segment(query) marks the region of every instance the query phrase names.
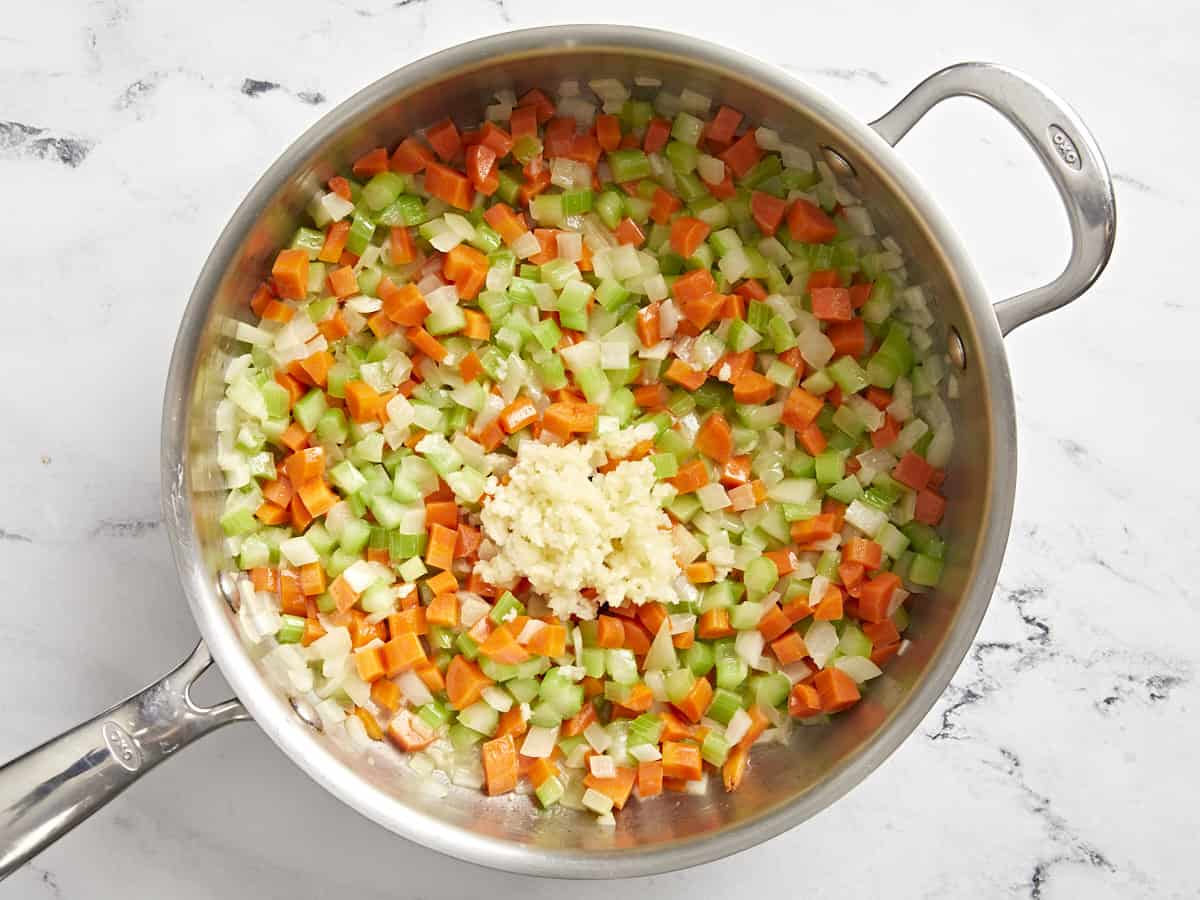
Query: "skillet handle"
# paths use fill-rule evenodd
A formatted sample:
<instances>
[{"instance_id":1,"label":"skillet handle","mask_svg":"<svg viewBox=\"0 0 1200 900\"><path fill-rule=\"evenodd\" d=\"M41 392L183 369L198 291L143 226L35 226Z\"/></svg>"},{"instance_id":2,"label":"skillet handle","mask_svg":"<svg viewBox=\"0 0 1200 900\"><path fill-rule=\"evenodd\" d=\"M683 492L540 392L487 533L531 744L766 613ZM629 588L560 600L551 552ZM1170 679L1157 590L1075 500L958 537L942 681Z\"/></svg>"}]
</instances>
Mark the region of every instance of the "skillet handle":
<instances>
[{"instance_id":1,"label":"skillet handle","mask_svg":"<svg viewBox=\"0 0 1200 900\"><path fill-rule=\"evenodd\" d=\"M195 680L213 661L205 644L201 641L186 660L163 678L102 713L0 767L0 881L110 801L149 770L196 739L227 723L250 718L238 700L231 700L211 708L198 707L191 701L190 690Z\"/></svg>"},{"instance_id":2,"label":"skillet handle","mask_svg":"<svg viewBox=\"0 0 1200 900\"><path fill-rule=\"evenodd\" d=\"M1068 264L1053 282L994 304L1003 335L1028 321L1066 305L1086 291L1100 275L1112 254L1116 222L1115 199L1109 171L1093 136L1072 109L1047 88L1013 70L987 63L964 63L944 68L919 84L891 110L870 125L886 141L893 146L934 106L950 97L967 96L983 101L1004 115L1032 146L1057 188L1067 212L1072 234L1072 249Z\"/></svg>"}]
</instances>

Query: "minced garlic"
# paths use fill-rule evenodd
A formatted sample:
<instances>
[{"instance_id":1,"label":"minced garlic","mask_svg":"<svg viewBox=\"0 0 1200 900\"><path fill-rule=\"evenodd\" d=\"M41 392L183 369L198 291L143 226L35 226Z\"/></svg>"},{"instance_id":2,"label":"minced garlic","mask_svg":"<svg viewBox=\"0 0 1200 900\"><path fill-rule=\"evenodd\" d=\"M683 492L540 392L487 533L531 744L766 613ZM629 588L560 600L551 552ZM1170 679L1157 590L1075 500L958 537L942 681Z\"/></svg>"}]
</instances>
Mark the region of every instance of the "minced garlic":
<instances>
[{"instance_id":1,"label":"minced garlic","mask_svg":"<svg viewBox=\"0 0 1200 900\"><path fill-rule=\"evenodd\" d=\"M603 446L575 443L557 447L528 439L521 443L507 485L490 480L481 519L485 535L499 550L492 558L478 562L475 571L492 585L511 586L522 576L528 578L534 591L545 596L552 611L560 617L594 618L600 602L619 606L626 598L635 604L675 599L673 581L680 571L674 557L670 522L660 505L670 488L657 482L649 460L623 461L610 473L598 473L595 468L606 460ZM596 598L584 597L581 590L594 588Z\"/></svg>"}]
</instances>

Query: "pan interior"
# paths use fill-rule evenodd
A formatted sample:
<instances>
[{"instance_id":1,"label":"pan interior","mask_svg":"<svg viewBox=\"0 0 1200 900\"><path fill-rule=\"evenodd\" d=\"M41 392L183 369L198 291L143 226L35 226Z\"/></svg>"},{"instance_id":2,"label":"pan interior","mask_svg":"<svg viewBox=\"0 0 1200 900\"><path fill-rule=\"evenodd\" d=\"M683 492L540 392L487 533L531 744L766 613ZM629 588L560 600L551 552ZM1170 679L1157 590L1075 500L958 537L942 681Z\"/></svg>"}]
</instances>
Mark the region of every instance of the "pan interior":
<instances>
[{"instance_id":1,"label":"pan interior","mask_svg":"<svg viewBox=\"0 0 1200 900\"><path fill-rule=\"evenodd\" d=\"M189 599L214 655L256 719L295 760L343 799L396 832L431 847L485 864L533 873L580 877L643 874L701 862L758 842L816 813L864 777L911 731L945 686L975 633L997 573L1011 510L1014 459L998 459L998 448L1013 449L1011 394L998 328L957 241L894 154L872 133L815 92L775 71L703 42L637 29L568 26L506 35L444 52L384 78L331 113L295 144L263 178L236 214L212 253L187 310L172 366L164 425L167 516ZM658 78L667 90L693 89L732 106L803 147L833 146L859 173L852 187L863 197L881 233L896 236L910 260L911 281L925 286L935 303L937 341L943 348L949 327L962 337L968 366L958 374L960 397L953 405L957 443L947 482L949 547L943 586L912 604L911 648L870 685L863 702L828 727L796 728L792 747L758 747L741 790L726 795L715 778L705 796L673 795L625 808L614 828L596 827L585 813L539 811L527 797L486 798L474 790L456 789L437 797L387 748L371 753L349 753L306 724L256 670L218 587L219 575L233 566L224 554L218 521L223 481L215 459L214 411L223 391L221 373L233 347L226 337L231 321L251 319L248 300L280 246L290 238L302 210L330 176L376 145L392 146L411 132L449 113L462 125L479 120L498 88L556 87L561 81L601 78Z\"/></svg>"}]
</instances>

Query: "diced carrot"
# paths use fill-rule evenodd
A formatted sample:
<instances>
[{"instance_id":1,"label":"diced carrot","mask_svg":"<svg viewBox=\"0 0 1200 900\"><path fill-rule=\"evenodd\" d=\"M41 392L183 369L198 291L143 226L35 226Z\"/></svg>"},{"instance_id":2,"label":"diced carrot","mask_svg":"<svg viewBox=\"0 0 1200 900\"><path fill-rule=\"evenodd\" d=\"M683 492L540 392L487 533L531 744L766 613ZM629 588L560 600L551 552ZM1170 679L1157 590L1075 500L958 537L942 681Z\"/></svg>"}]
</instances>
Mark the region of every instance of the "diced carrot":
<instances>
[{"instance_id":1,"label":"diced carrot","mask_svg":"<svg viewBox=\"0 0 1200 900\"><path fill-rule=\"evenodd\" d=\"M842 548L842 558L844 562L861 564L866 568L872 570L878 569L882 562L882 548L880 544L872 540L861 538L849 538Z\"/></svg>"},{"instance_id":2,"label":"diced carrot","mask_svg":"<svg viewBox=\"0 0 1200 900\"><path fill-rule=\"evenodd\" d=\"M671 288L672 296L681 304L716 292L716 284L709 270L704 268L698 268L692 270L676 279Z\"/></svg>"},{"instance_id":3,"label":"diced carrot","mask_svg":"<svg viewBox=\"0 0 1200 900\"><path fill-rule=\"evenodd\" d=\"M635 402L639 407L648 411L654 411L664 408L669 398L669 389L659 381L653 384L633 387L633 391Z\"/></svg>"},{"instance_id":4,"label":"diced carrot","mask_svg":"<svg viewBox=\"0 0 1200 900\"><path fill-rule=\"evenodd\" d=\"M722 767L722 781L726 791L731 792L737 790L744 776L747 766L749 754L749 749L739 744L730 750Z\"/></svg>"},{"instance_id":5,"label":"diced carrot","mask_svg":"<svg viewBox=\"0 0 1200 900\"><path fill-rule=\"evenodd\" d=\"M671 124L668 120L658 117L653 117L647 125L643 141L643 148L646 153L658 153L665 147L670 136Z\"/></svg>"},{"instance_id":6,"label":"diced carrot","mask_svg":"<svg viewBox=\"0 0 1200 900\"><path fill-rule=\"evenodd\" d=\"M876 648L889 645L899 642L900 634L893 622L888 618L880 622L864 622L861 627L864 633Z\"/></svg>"},{"instance_id":7,"label":"diced carrot","mask_svg":"<svg viewBox=\"0 0 1200 900\"><path fill-rule=\"evenodd\" d=\"M458 522L458 505L454 500L447 501L426 501L425 506L425 521L427 526L436 523L440 524L448 528L457 528Z\"/></svg>"},{"instance_id":8,"label":"diced carrot","mask_svg":"<svg viewBox=\"0 0 1200 900\"><path fill-rule=\"evenodd\" d=\"M425 610L427 623L443 627L457 627L459 623L459 604L456 594L452 593L435 594L429 606Z\"/></svg>"},{"instance_id":9,"label":"diced carrot","mask_svg":"<svg viewBox=\"0 0 1200 900\"><path fill-rule=\"evenodd\" d=\"M566 156L570 159L587 164L591 169L595 169L599 161L602 152L602 148L596 138L590 134L575 135Z\"/></svg>"},{"instance_id":10,"label":"diced carrot","mask_svg":"<svg viewBox=\"0 0 1200 900\"><path fill-rule=\"evenodd\" d=\"M820 207L803 198L796 198L788 212L788 225L790 234L794 240L806 243L824 243L832 240L837 234L836 224Z\"/></svg>"},{"instance_id":11,"label":"diced carrot","mask_svg":"<svg viewBox=\"0 0 1200 900\"><path fill-rule=\"evenodd\" d=\"M693 369L681 360L677 358L672 360L663 376L688 390L696 391L707 379L707 373Z\"/></svg>"},{"instance_id":12,"label":"diced carrot","mask_svg":"<svg viewBox=\"0 0 1200 900\"><path fill-rule=\"evenodd\" d=\"M735 632L731 624L730 617L728 610L722 607L716 607L701 614L698 618L695 631L699 638L706 640L732 636Z\"/></svg>"},{"instance_id":13,"label":"diced carrot","mask_svg":"<svg viewBox=\"0 0 1200 900\"><path fill-rule=\"evenodd\" d=\"M339 299L351 296L359 292L357 279L351 266L341 266L328 274L327 278L330 289Z\"/></svg>"},{"instance_id":14,"label":"diced carrot","mask_svg":"<svg viewBox=\"0 0 1200 900\"><path fill-rule=\"evenodd\" d=\"M295 315L295 308L279 301L275 299L271 299L266 305L261 315L262 319L279 323L284 324L290 321Z\"/></svg>"},{"instance_id":15,"label":"diced carrot","mask_svg":"<svg viewBox=\"0 0 1200 900\"><path fill-rule=\"evenodd\" d=\"M616 776L603 778L588 774L584 780L585 786L601 793L610 798L617 809L622 809L626 803L633 788L637 773L633 767L616 766Z\"/></svg>"},{"instance_id":16,"label":"diced carrot","mask_svg":"<svg viewBox=\"0 0 1200 900\"><path fill-rule=\"evenodd\" d=\"M293 497L288 509L289 509L290 523L294 531L301 532L307 529L314 517L306 508L300 496L298 494Z\"/></svg>"},{"instance_id":17,"label":"diced carrot","mask_svg":"<svg viewBox=\"0 0 1200 900\"><path fill-rule=\"evenodd\" d=\"M870 434L873 448L885 448L891 446L898 437L901 427L899 423L889 415L885 415L884 425Z\"/></svg>"},{"instance_id":18,"label":"diced carrot","mask_svg":"<svg viewBox=\"0 0 1200 900\"><path fill-rule=\"evenodd\" d=\"M492 630L485 641L480 644L479 653L497 663L515 665L530 659L530 653L516 641L515 637L506 625L500 625Z\"/></svg>"},{"instance_id":19,"label":"diced carrot","mask_svg":"<svg viewBox=\"0 0 1200 900\"><path fill-rule=\"evenodd\" d=\"M340 310L337 310L328 318L316 324L320 332L330 344L337 341L349 335L349 327Z\"/></svg>"},{"instance_id":20,"label":"diced carrot","mask_svg":"<svg viewBox=\"0 0 1200 900\"><path fill-rule=\"evenodd\" d=\"M576 132L576 120L571 117L558 116L552 119L547 123L542 136L545 155L550 158L565 157L570 151Z\"/></svg>"},{"instance_id":21,"label":"diced carrot","mask_svg":"<svg viewBox=\"0 0 1200 900\"><path fill-rule=\"evenodd\" d=\"M512 434L526 427L538 419L538 412L536 407L528 397L518 397L501 412L499 420L501 426L507 434Z\"/></svg>"},{"instance_id":22,"label":"diced carrot","mask_svg":"<svg viewBox=\"0 0 1200 900\"><path fill-rule=\"evenodd\" d=\"M839 273L836 269L819 269L810 272L806 284L806 290L811 293L814 289L833 288L837 288L841 287L841 277Z\"/></svg>"},{"instance_id":23,"label":"diced carrot","mask_svg":"<svg viewBox=\"0 0 1200 900\"><path fill-rule=\"evenodd\" d=\"M733 395L736 402L746 404L760 404L768 402L775 393L777 385L760 373L753 371L746 371L733 384Z\"/></svg>"},{"instance_id":24,"label":"diced carrot","mask_svg":"<svg viewBox=\"0 0 1200 900\"><path fill-rule=\"evenodd\" d=\"M610 152L619 148L621 141L621 130L619 118L614 115L602 114L596 117L595 123L597 139L602 150Z\"/></svg>"},{"instance_id":25,"label":"diced carrot","mask_svg":"<svg viewBox=\"0 0 1200 900\"><path fill-rule=\"evenodd\" d=\"M788 710L791 716L797 718L808 718L819 714L823 711L820 695L814 686L799 681L793 686L789 695Z\"/></svg>"},{"instance_id":26,"label":"diced carrot","mask_svg":"<svg viewBox=\"0 0 1200 900\"><path fill-rule=\"evenodd\" d=\"M474 350L465 355L459 365L459 373L465 382L471 382L477 379L484 371L479 357Z\"/></svg>"},{"instance_id":27,"label":"diced carrot","mask_svg":"<svg viewBox=\"0 0 1200 900\"><path fill-rule=\"evenodd\" d=\"M506 245L510 245L528 232L524 220L511 209L507 204L499 203L488 208L484 214L484 219L500 236Z\"/></svg>"},{"instance_id":28,"label":"diced carrot","mask_svg":"<svg viewBox=\"0 0 1200 900\"><path fill-rule=\"evenodd\" d=\"M749 454L730 458L723 466L720 473L720 482L727 487L734 487L745 484L750 480L751 474Z\"/></svg>"},{"instance_id":29,"label":"diced carrot","mask_svg":"<svg viewBox=\"0 0 1200 900\"><path fill-rule=\"evenodd\" d=\"M371 698L377 704L390 712L395 712L400 706L402 701L400 688L395 682L387 679L381 679L372 683L371 692Z\"/></svg>"},{"instance_id":30,"label":"diced carrot","mask_svg":"<svg viewBox=\"0 0 1200 900\"><path fill-rule=\"evenodd\" d=\"M383 655L379 646L359 649L355 654L355 663L358 675L363 681L372 682L384 677L384 666Z\"/></svg>"},{"instance_id":31,"label":"diced carrot","mask_svg":"<svg viewBox=\"0 0 1200 900\"><path fill-rule=\"evenodd\" d=\"M394 638L402 634L414 634L418 636L428 634L427 612L425 607L415 606L390 614L387 618L389 636Z\"/></svg>"},{"instance_id":32,"label":"diced carrot","mask_svg":"<svg viewBox=\"0 0 1200 900\"><path fill-rule=\"evenodd\" d=\"M297 362L299 366L315 386L324 388L326 386L328 373L334 362L332 354L326 350L315 352Z\"/></svg>"},{"instance_id":33,"label":"diced carrot","mask_svg":"<svg viewBox=\"0 0 1200 900\"><path fill-rule=\"evenodd\" d=\"M385 643L382 649L387 676L390 678L409 670L427 658L419 636L413 633L403 633L393 637Z\"/></svg>"},{"instance_id":34,"label":"diced carrot","mask_svg":"<svg viewBox=\"0 0 1200 900\"><path fill-rule=\"evenodd\" d=\"M350 200L352 196L351 188L347 179L341 176L334 176L328 180L327 185L331 191L346 200Z\"/></svg>"},{"instance_id":35,"label":"diced carrot","mask_svg":"<svg viewBox=\"0 0 1200 900\"><path fill-rule=\"evenodd\" d=\"M281 586L278 569L262 566L253 568L250 572L252 584L256 592L278 593Z\"/></svg>"},{"instance_id":36,"label":"diced carrot","mask_svg":"<svg viewBox=\"0 0 1200 900\"><path fill-rule=\"evenodd\" d=\"M624 629L620 619L607 615L599 615L597 619L597 642L600 647L612 649L621 648L624 642Z\"/></svg>"},{"instance_id":37,"label":"diced carrot","mask_svg":"<svg viewBox=\"0 0 1200 900\"><path fill-rule=\"evenodd\" d=\"M392 321L399 325L410 327L421 326L430 311L424 297L416 285L410 283L397 287L387 276L380 280L378 289L379 297L383 302L382 311Z\"/></svg>"},{"instance_id":38,"label":"diced carrot","mask_svg":"<svg viewBox=\"0 0 1200 900\"><path fill-rule=\"evenodd\" d=\"M699 722L711 702L713 694L713 689L707 678L700 677L696 679L687 695L680 701L672 704L677 710L694 723Z\"/></svg>"},{"instance_id":39,"label":"diced carrot","mask_svg":"<svg viewBox=\"0 0 1200 900\"><path fill-rule=\"evenodd\" d=\"M509 134L493 122L484 122L479 131L479 142L495 151L498 158L503 158L512 150L513 140Z\"/></svg>"},{"instance_id":40,"label":"diced carrot","mask_svg":"<svg viewBox=\"0 0 1200 900\"><path fill-rule=\"evenodd\" d=\"M387 737L401 749L410 752L415 752L423 749L433 743L437 736L436 731L417 715L407 709L401 709L389 723L387 730Z\"/></svg>"},{"instance_id":41,"label":"diced carrot","mask_svg":"<svg viewBox=\"0 0 1200 900\"><path fill-rule=\"evenodd\" d=\"M600 409L596 405L570 400L550 404L542 414L542 427L564 440L569 440L573 434L588 434L594 429Z\"/></svg>"},{"instance_id":42,"label":"diced carrot","mask_svg":"<svg viewBox=\"0 0 1200 900\"><path fill-rule=\"evenodd\" d=\"M757 143L754 130L748 130L736 141L717 156L726 164L736 177L741 178L745 176L762 157L762 151Z\"/></svg>"},{"instance_id":43,"label":"diced carrot","mask_svg":"<svg viewBox=\"0 0 1200 900\"><path fill-rule=\"evenodd\" d=\"M429 529L429 534L425 557L426 564L444 570L448 570L452 567L454 549L457 537L456 530L434 522Z\"/></svg>"},{"instance_id":44,"label":"diced carrot","mask_svg":"<svg viewBox=\"0 0 1200 900\"><path fill-rule=\"evenodd\" d=\"M834 322L850 322L853 317L853 311L849 297L849 292L843 288L813 288L810 292L812 303L812 313L819 320Z\"/></svg>"},{"instance_id":45,"label":"diced carrot","mask_svg":"<svg viewBox=\"0 0 1200 900\"><path fill-rule=\"evenodd\" d=\"M369 738L376 741L383 741L383 732L374 716L365 708L356 706L353 711L355 716L360 720Z\"/></svg>"},{"instance_id":46,"label":"diced carrot","mask_svg":"<svg viewBox=\"0 0 1200 900\"><path fill-rule=\"evenodd\" d=\"M532 637L527 644L527 648L532 654L554 658L564 655L566 648L567 631L564 625L556 623L554 624L547 624Z\"/></svg>"},{"instance_id":47,"label":"diced carrot","mask_svg":"<svg viewBox=\"0 0 1200 900\"><path fill-rule=\"evenodd\" d=\"M538 121L537 110L532 106L523 106L513 109L510 119L510 129L511 135L514 140L527 135L537 137Z\"/></svg>"},{"instance_id":48,"label":"diced carrot","mask_svg":"<svg viewBox=\"0 0 1200 900\"><path fill-rule=\"evenodd\" d=\"M325 465L325 454L322 447L313 447L303 449L293 453L284 460L283 467L291 484L295 486L319 477L324 473Z\"/></svg>"},{"instance_id":49,"label":"diced carrot","mask_svg":"<svg viewBox=\"0 0 1200 900\"><path fill-rule=\"evenodd\" d=\"M874 286L874 282L865 282L867 283L854 284L849 287L852 306L856 309L860 309L866 304L870 297Z\"/></svg>"},{"instance_id":50,"label":"diced carrot","mask_svg":"<svg viewBox=\"0 0 1200 900\"><path fill-rule=\"evenodd\" d=\"M644 656L649 651L653 635L648 634L644 628L636 621L632 619L625 619L621 620L623 630L622 646L630 650L637 656ZM622 704L631 709L638 709L633 700L629 700Z\"/></svg>"},{"instance_id":51,"label":"diced carrot","mask_svg":"<svg viewBox=\"0 0 1200 900\"><path fill-rule=\"evenodd\" d=\"M658 344L661 339L660 334L660 306L659 302L654 302L638 311L636 318L636 328L639 340L644 348L649 348Z\"/></svg>"},{"instance_id":52,"label":"diced carrot","mask_svg":"<svg viewBox=\"0 0 1200 900\"><path fill-rule=\"evenodd\" d=\"M814 422L824 405L823 399L809 393L802 388L797 387L791 390L785 402L781 420L784 424L798 432L802 431Z\"/></svg>"},{"instance_id":53,"label":"diced carrot","mask_svg":"<svg viewBox=\"0 0 1200 900\"><path fill-rule=\"evenodd\" d=\"M822 711L829 713L840 711L849 707L859 700L861 695L854 680L842 670L835 667L831 667L822 670L815 676L813 684L819 696Z\"/></svg>"},{"instance_id":54,"label":"diced carrot","mask_svg":"<svg viewBox=\"0 0 1200 900\"><path fill-rule=\"evenodd\" d=\"M422 327L411 327L406 331L405 336L417 349L437 362L443 362L448 355L448 350Z\"/></svg>"},{"instance_id":55,"label":"diced carrot","mask_svg":"<svg viewBox=\"0 0 1200 900\"><path fill-rule=\"evenodd\" d=\"M743 117L742 113L730 107L722 105L714 117L708 124L704 134L708 140L723 144L728 144L732 142L737 128Z\"/></svg>"},{"instance_id":56,"label":"diced carrot","mask_svg":"<svg viewBox=\"0 0 1200 900\"><path fill-rule=\"evenodd\" d=\"M461 523L458 528L454 553L455 559L467 559L473 561L476 557L482 541L482 535L479 529Z\"/></svg>"},{"instance_id":57,"label":"diced carrot","mask_svg":"<svg viewBox=\"0 0 1200 900\"><path fill-rule=\"evenodd\" d=\"M425 190L432 196L442 200L450 205L463 210L469 210L472 205L474 191L468 178L451 168L432 162L426 166L425 181Z\"/></svg>"},{"instance_id":58,"label":"diced carrot","mask_svg":"<svg viewBox=\"0 0 1200 900\"><path fill-rule=\"evenodd\" d=\"M865 322L862 318L853 317L849 321L835 322L828 327L826 335L829 340L833 344L835 355L847 355L853 357L861 357L866 351L867 344Z\"/></svg>"},{"instance_id":59,"label":"diced carrot","mask_svg":"<svg viewBox=\"0 0 1200 900\"><path fill-rule=\"evenodd\" d=\"M284 372L277 370L274 377L275 382L286 389L289 395L289 410L294 402L302 398L305 392L302 385L294 378Z\"/></svg>"},{"instance_id":60,"label":"diced carrot","mask_svg":"<svg viewBox=\"0 0 1200 900\"><path fill-rule=\"evenodd\" d=\"M901 459L893 469L891 474L893 478L915 491L921 491L926 488L934 468L921 456L910 450Z\"/></svg>"},{"instance_id":61,"label":"diced carrot","mask_svg":"<svg viewBox=\"0 0 1200 900\"><path fill-rule=\"evenodd\" d=\"M286 506L282 506L270 501L265 501L255 510L255 515L264 525L279 525L288 521L289 517L289 511Z\"/></svg>"},{"instance_id":62,"label":"diced carrot","mask_svg":"<svg viewBox=\"0 0 1200 900\"><path fill-rule=\"evenodd\" d=\"M946 503L945 498L933 490L926 489L918 492L914 509L914 518L921 523L932 526L938 525L943 517Z\"/></svg>"},{"instance_id":63,"label":"diced carrot","mask_svg":"<svg viewBox=\"0 0 1200 900\"><path fill-rule=\"evenodd\" d=\"M851 597L855 596L865 573L865 567L859 563L841 561L837 568L839 579Z\"/></svg>"},{"instance_id":64,"label":"diced carrot","mask_svg":"<svg viewBox=\"0 0 1200 900\"><path fill-rule=\"evenodd\" d=\"M707 584L715 581L715 568L712 563L705 561L699 561L688 564L685 568L685 575L689 582L693 584Z\"/></svg>"},{"instance_id":65,"label":"diced carrot","mask_svg":"<svg viewBox=\"0 0 1200 900\"><path fill-rule=\"evenodd\" d=\"M814 422L799 432L799 439L803 448L811 455L816 456L825 450L827 446L827 441L819 426Z\"/></svg>"},{"instance_id":66,"label":"diced carrot","mask_svg":"<svg viewBox=\"0 0 1200 900\"><path fill-rule=\"evenodd\" d=\"M901 588L901 581L894 573L885 572L861 584L858 600L858 615L865 622L879 623L889 620L890 608L896 589Z\"/></svg>"},{"instance_id":67,"label":"diced carrot","mask_svg":"<svg viewBox=\"0 0 1200 900\"><path fill-rule=\"evenodd\" d=\"M808 656L808 652L800 633L791 631L771 642L770 647L780 665L787 666Z\"/></svg>"},{"instance_id":68,"label":"diced carrot","mask_svg":"<svg viewBox=\"0 0 1200 900\"><path fill-rule=\"evenodd\" d=\"M665 741L662 750L663 777L690 781L698 780L702 774L702 760L699 746L690 742Z\"/></svg>"},{"instance_id":69,"label":"diced carrot","mask_svg":"<svg viewBox=\"0 0 1200 900\"><path fill-rule=\"evenodd\" d=\"M813 620L818 621L837 621L843 617L845 595L839 586L831 584L826 587L824 594L813 608Z\"/></svg>"},{"instance_id":70,"label":"diced carrot","mask_svg":"<svg viewBox=\"0 0 1200 900\"><path fill-rule=\"evenodd\" d=\"M402 141L393 154L390 161L390 168L394 171L407 174L414 174L423 170L429 164L435 161L435 156L428 148L415 137L410 137Z\"/></svg>"},{"instance_id":71,"label":"diced carrot","mask_svg":"<svg viewBox=\"0 0 1200 900\"><path fill-rule=\"evenodd\" d=\"M661 759L644 762L640 762L637 769L637 777L636 784L638 796L643 799L648 799L662 793L663 787L663 767Z\"/></svg>"},{"instance_id":72,"label":"diced carrot","mask_svg":"<svg viewBox=\"0 0 1200 900\"><path fill-rule=\"evenodd\" d=\"M751 197L751 213L760 230L766 235L773 236L778 228L787 210L787 201L761 191L753 191Z\"/></svg>"},{"instance_id":73,"label":"diced carrot","mask_svg":"<svg viewBox=\"0 0 1200 900\"><path fill-rule=\"evenodd\" d=\"M378 147L367 152L354 161L352 168L353 174L358 178L369 178L387 170L389 166L386 148Z\"/></svg>"},{"instance_id":74,"label":"diced carrot","mask_svg":"<svg viewBox=\"0 0 1200 900\"><path fill-rule=\"evenodd\" d=\"M475 298L485 283L488 267L488 259L481 252L466 244L458 244L447 253L443 266L443 276L449 281L454 282L460 298L470 300Z\"/></svg>"},{"instance_id":75,"label":"diced carrot","mask_svg":"<svg viewBox=\"0 0 1200 900\"><path fill-rule=\"evenodd\" d=\"M272 276L275 287L281 297L293 300L303 300L307 294L309 259L306 251L302 249L286 249L279 252L272 266Z\"/></svg>"},{"instance_id":76,"label":"diced carrot","mask_svg":"<svg viewBox=\"0 0 1200 900\"><path fill-rule=\"evenodd\" d=\"M707 223L695 218L687 216L680 216L671 223L670 236L670 244L673 250L685 259L691 257L710 234L711 228Z\"/></svg>"},{"instance_id":77,"label":"diced carrot","mask_svg":"<svg viewBox=\"0 0 1200 900\"><path fill-rule=\"evenodd\" d=\"M515 738L524 734L528 728L528 724L525 719L520 705L514 704L499 716L497 727L493 737L503 737L510 734ZM541 761L551 765L548 760L535 760L535 764Z\"/></svg>"},{"instance_id":78,"label":"diced carrot","mask_svg":"<svg viewBox=\"0 0 1200 900\"><path fill-rule=\"evenodd\" d=\"M729 461L733 454L733 442L731 426L719 411L715 411L707 417L697 433L693 444L697 450L712 459L723 464Z\"/></svg>"},{"instance_id":79,"label":"diced carrot","mask_svg":"<svg viewBox=\"0 0 1200 900\"><path fill-rule=\"evenodd\" d=\"M640 247L644 244L646 239L643 231L640 226L629 217L625 217L618 225L614 232L620 244Z\"/></svg>"},{"instance_id":80,"label":"diced carrot","mask_svg":"<svg viewBox=\"0 0 1200 900\"><path fill-rule=\"evenodd\" d=\"M690 298L684 301L680 301L680 310L686 319L694 325L698 332L702 331L718 318L725 302L725 296L718 293L710 293L702 296Z\"/></svg>"},{"instance_id":81,"label":"diced carrot","mask_svg":"<svg viewBox=\"0 0 1200 900\"><path fill-rule=\"evenodd\" d=\"M703 461L697 459L681 466L675 476L668 480L680 494L690 493L709 483L710 478L708 470Z\"/></svg>"},{"instance_id":82,"label":"diced carrot","mask_svg":"<svg viewBox=\"0 0 1200 900\"><path fill-rule=\"evenodd\" d=\"M512 734L483 742L481 753L485 779L485 789L489 796L495 796L515 790L518 778L518 764L516 747Z\"/></svg>"},{"instance_id":83,"label":"diced carrot","mask_svg":"<svg viewBox=\"0 0 1200 900\"><path fill-rule=\"evenodd\" d=\"M565 738L581 734L591 723L597 721L597 715L594 705L586 701L579 712L563 722L561 733Z\"/></svg>"},{"instance_id":84,"label":"diced carrot","mask_svg":"<svg viewBox=\"0 0 1200 900\"><path fill-rule=\"evenodd\" d=\"M394 226L390 228L389 239L389 249L392 265L402 265L412 262L416 256L415 248L409 228L401 226Z\"/></svg>"},{"instance_id":85,"label":"diced carrot","mask_svg":"<svg viewBox=\"0 0 1200 900\"><path fill-rule=\"evenodd\" d=\"M326 590L326 578L324 570L319 562L302 565L299 570L299 589L304 596L318 596Z\"/></svg>"},{"instance_id":86,"label":"diced carrot","mask_svg":"<svg viewBox=\"0 0 1200 900\"><path fill-rule=\"evenodd\" d=\"M444 571L426 579L425 583L434 597L444 594L449 594L453 595L459 588L458 579L450 572ZM427 523L428 521L428 504L427 506ZM457 514L454 519L457 521Z\"/></svg>"},{"instance_id":87,"label":"diced carrot","mask_svg":"<svg viewBox=\"0 0 1200 900\"><path fill-rule=\"evenodd\" d=\"M371 314L367 319L367 324L370 329L377 339L381 339L396 331L398 326L381 310Z\"/></svg>"},{"instance_id":88,"label":"diced carrot","mask_svg":"<svg viewBox=\"0 0 1200 900\"><path fill-rule=\"evenodd\" d=\"M792 523L791 534L793 541L802 544L826 539L833 536L836 530L835 523L835 516L823 513L813 517Z\"/></svg>"},{"instance_id":89,"label":"diced carrot","mask_svg":"<svg viewBox=\"0 0 1200 900\"><path fill-rule=\"evenodd\" d=\"M381 395L365 382L356 380L344 383L344 389L347 410L354 421L361 423L375 420L383 403Z\"/></svg>"},{"instance_id":90,"label":"diced carrot","mask_svg":"<svg viewBox=\"0 0 1200 900\"><path fill-rule=\"evenodd\" d=\"M425 138L438 156L445 162L449 162L457 157L462 150L462 143L459 131L451 119L447 117L428 127L425 131Z\"/></svg>"}]
</instances>

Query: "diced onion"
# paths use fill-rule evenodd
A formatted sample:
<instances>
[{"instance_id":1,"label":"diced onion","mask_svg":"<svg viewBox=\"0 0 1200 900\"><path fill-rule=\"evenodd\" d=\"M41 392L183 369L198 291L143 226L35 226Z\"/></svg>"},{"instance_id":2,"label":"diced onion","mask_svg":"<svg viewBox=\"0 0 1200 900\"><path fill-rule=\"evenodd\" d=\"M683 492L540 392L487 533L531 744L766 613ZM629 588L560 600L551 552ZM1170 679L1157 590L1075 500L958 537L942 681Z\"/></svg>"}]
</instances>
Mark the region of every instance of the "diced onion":
<instances>
[{"instance_id":1,"label":"diced onion","mask_svg":"<svg viewBox=\"0 0 1200 900\"><path fill-rule=\"evenodd\" d=\"M536 726L530 726L520 749L521 754L530 758L548 758L553 752L558 738L559 730L558 726L553 728Z\"/></svg>"}]
</instances>

